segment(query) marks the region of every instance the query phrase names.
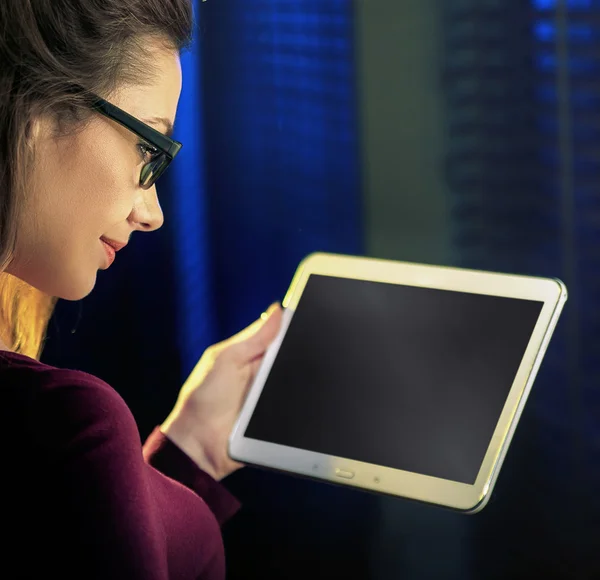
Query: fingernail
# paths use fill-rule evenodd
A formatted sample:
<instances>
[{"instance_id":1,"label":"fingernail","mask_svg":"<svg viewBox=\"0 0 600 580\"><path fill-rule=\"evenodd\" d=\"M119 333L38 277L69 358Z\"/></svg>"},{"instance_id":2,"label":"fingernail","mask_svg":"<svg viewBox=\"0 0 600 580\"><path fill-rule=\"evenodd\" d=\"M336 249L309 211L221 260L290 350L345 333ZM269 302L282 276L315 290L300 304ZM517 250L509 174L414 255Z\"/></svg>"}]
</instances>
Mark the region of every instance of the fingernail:
<instances>
[{"instance_id":1,"label":"fingernail","mask_svg":"<svg viewBox=\"0 0 600 580\"><path fill-rule=\"evenodd\" d=\"M261 319L263 320L267 320L270 315L280 306L279 302L273 302L266 311L261 314Z\"/></svg>"}]
</instances>

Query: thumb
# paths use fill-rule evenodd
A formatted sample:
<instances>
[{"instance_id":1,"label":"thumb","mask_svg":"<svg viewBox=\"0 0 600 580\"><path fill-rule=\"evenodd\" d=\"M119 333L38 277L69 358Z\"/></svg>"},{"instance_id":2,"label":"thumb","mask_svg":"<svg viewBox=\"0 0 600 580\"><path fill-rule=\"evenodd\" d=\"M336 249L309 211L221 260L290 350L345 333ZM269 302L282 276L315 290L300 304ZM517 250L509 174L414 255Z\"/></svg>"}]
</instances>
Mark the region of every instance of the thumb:
<instances>
[{"instance_id":1,"label":"thumb","mask_svg":"<svg viewBox=\"0 0 600 580\"><path fill-rule=\"evenodd\" d=\"M245 364L263 356L268 347L276 337L281 326L282 316L283 311L279 304L274 304L250 327L253 331L247 338L236 345L238 352L238 359L241 364Z\"/></svg>"}]
</instances>

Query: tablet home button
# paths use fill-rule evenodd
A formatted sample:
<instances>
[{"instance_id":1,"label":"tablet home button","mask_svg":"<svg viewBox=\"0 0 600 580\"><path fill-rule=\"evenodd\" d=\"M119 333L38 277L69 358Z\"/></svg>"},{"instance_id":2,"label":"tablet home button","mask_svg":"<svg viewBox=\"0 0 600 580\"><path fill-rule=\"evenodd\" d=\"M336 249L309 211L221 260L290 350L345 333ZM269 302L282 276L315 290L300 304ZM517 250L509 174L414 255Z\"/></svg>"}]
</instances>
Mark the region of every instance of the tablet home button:
<instances>
[{"instance_id":1,"label":"tablet home button","mask_svg":"<svg viewBox=\"0 0 600 580\"><path fill-rule=\"evenodd\" d=\"M348 479L353 479L355 474L354 473L354 472L342 470L340 469L336 469L336 475L341 478Z\"/></svg>"}]
</instances>

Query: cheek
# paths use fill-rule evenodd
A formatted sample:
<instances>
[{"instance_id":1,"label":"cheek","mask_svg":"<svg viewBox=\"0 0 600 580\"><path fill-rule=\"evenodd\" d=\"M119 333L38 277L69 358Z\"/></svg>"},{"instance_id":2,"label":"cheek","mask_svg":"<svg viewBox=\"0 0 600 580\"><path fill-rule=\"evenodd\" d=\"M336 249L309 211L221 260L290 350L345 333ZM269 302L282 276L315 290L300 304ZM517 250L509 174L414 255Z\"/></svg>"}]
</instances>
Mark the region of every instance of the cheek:
<instances>
[{"instance_id":1,"label":"cheek","mask_svg":"<svg viewBox=\"0 0 600 580\"><path fill-rule=\"evenodd\" d=\"M136 186L135 173L139 171L134 147L117 132L113 131L100 146L95 138L93 143L82 143L78 149L79 154L73 157L68 170L64 174L63 186L59 188L63 193L70 206L65 212L70 218L75 220L97 238L111 228L126 220L132 210Z\"/></svg>"},{"instance_id":2,"label":"cheek","mask_svg":"<svg viewBox=\"0 0 600 580\"><path fill-rule=\"evenodd\" d=\"M136 169L135 148L115 130L91 131L87 131L47 148L41 157L34 176L33 202L24 215L28 221L29 253L35 246L37 254L41 246L47 249L46 256L57 265L56 260L63 259L65 263L88 258L98 251L98 241L100 237L126 221L132 209L136 189L134 175Z\"/></svg>"},{"instance_id":3,"label":"cheek","mask_svg":"<svg viewBox=\"0 0 600 580\"><path fill-rule=\"evenodd\" d=\"M31 183L20 218L16 255L11 271L49 294L70 299L81 297L93 287L97 270L102 264L103 254L99 238L125 224L132 209L137 187L134 176L136 168L135 147L116 132L110 131L103 135L93 134L86 140L82 135L70 142L52 142L39 150Z\"/></svg>"}]
</instances>

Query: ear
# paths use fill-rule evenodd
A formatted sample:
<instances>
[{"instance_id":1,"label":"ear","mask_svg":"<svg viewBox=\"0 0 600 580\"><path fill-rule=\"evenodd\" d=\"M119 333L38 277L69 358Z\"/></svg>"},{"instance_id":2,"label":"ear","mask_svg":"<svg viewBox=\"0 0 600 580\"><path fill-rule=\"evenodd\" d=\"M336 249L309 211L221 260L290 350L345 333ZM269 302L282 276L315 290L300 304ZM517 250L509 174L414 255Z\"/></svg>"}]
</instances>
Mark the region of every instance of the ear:
<instances>
[{"instance_id":1,"label":"ear","mask_svg":"<svg viewBox=\"0 0 600 580\"><path fill-rule=\"evenodd\" d=\"M25 133L26 142L29 149L33 151L37 143L52 132L53 123L48 116L36 115L32 115L26 126Z\"/></svg>"}]
</instances>

